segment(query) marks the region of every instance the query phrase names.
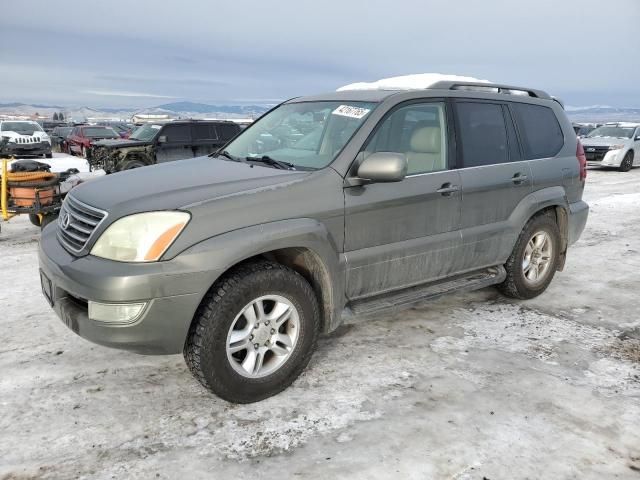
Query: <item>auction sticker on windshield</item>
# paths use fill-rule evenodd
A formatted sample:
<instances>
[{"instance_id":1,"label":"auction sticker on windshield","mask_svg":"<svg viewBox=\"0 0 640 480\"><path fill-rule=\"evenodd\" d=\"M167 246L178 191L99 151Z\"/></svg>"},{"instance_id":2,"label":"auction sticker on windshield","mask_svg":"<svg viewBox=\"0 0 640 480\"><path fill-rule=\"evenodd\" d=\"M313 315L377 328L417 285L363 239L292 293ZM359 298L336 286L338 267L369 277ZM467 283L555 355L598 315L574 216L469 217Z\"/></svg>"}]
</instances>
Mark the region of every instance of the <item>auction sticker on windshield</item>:
<instances>
[{"instance_id":1,"label":"auction sticker on windshield","mask_svg":"<svg viewBox=\"0 0 640 480\"><path fill-rule=\"evenodd\" d=\"M368 109L346 105L341 105L335 109L331 114L336 115L342 116L359 119L363 118L366 115L371 111Z\"/></svg>"}]
</instances>

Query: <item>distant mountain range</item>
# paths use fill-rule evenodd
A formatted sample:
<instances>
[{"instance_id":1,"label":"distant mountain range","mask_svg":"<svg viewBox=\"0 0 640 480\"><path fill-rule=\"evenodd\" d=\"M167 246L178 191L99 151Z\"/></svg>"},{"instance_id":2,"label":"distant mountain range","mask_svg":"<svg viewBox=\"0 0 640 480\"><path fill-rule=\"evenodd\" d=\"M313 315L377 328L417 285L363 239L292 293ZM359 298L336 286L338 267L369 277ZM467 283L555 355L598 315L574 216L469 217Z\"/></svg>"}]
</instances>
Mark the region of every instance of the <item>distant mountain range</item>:
<instances>
[{"instance_id":1,"label":"distant mountain range","mask_svg":"<svg viewBox=\"0 0 640 480\"><path fill-rule=\"evenodd\" d=\"M77 121L84 121L90 118L109 118L125 120L131 118L134 113L143 114L164 114L174 118L257 118L271 108L273 105L213 105L202 103L184 101L168 103L145 109L121 108L64 107L52 105L15 103L0 103L0 115L17 115L32 116L37 113L42 116L51 117L54 112L63 112L67 118ZM567 106L566 111L571 120L577 122L592 122L625 121L640 122L640 108L615 107L600 105L579 107Z\"/></svg>"},{"instance_id":2,"label":"distant mountain range","mask_svg":"<svg viewBox=\"0 0 640 480\"><path fill-rule=\"evenodd\" d=\"M85 106L77 107L66 107L51 105L15 103L0 103L0 115L12 115L33 116L37 114L41 116L50 117L57 112L63 112L66 118L78 121L83 121L90 118L109 118L125 120L131 118L134 113L141 114L165 114L173 118L201 118L205 117L228 118L257 118L272 107L269 105L213 105L191 102L177 102L164 104L154 107L141 109L115 108L94 108Z\"/></svg>"},{"instance_id":3,"label":"distant mountain range","mask_svg":"<svg viewBox=\"0 0 640 480\"><path fill-rule=\"evenodd\" d=\"M640 122L640 108L615 107L598 105L593 106L579 107L566 106L566 110L567 114L572 121L581 122L598 122L596 123L619 121Z\"/></svg>"}]
</instances>

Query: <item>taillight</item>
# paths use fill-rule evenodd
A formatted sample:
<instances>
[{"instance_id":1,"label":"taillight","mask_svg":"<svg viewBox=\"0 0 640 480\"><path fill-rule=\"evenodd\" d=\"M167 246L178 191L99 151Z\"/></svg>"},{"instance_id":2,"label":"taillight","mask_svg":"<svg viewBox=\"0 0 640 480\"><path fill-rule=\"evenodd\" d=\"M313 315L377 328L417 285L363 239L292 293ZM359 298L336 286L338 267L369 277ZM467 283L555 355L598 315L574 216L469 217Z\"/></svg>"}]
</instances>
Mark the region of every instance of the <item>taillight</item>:
<instances>
[{"instance_id":1,"label":"taillight","mask_svg":"<svg viewBox=\"0 0 640 480\"><path fill-rule=\"evenodd\" d=\"M580 171L580 180L583 181L587 178L587 162L585 154L584 149L579 139L578 138L576 156L578 160Z\"/></svg>"}]
</instances>

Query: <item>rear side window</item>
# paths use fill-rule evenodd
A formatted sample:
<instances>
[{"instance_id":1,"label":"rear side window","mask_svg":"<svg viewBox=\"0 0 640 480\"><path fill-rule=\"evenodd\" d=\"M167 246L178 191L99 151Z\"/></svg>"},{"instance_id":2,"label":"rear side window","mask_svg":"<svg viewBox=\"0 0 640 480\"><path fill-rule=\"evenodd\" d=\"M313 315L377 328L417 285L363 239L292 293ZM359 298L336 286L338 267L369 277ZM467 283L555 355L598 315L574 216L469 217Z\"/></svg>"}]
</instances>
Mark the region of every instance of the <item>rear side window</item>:
<instances>
[{"instance_id":1,"label":"rear side window","mask_svg":"<svg viewBox=\"0 0 640 480\"><path fill-rule=\"evenodd\" d=\"M208 140L213 140L217 139L217 135L213 124L197 124L193 126L193 141Z\"/></svg>"},{"instance_id":2,"label":"rear side window","mask_svg":"<svg viewBox=\"0 0 640 480\"><path fill-rule=\"evenodd\" d=\"M523 147L524 155L525 159L535 159L553 157L560 151L564 143L564 137L560 126L552 109L547 107L536 105L517 103L513 103L512 107Z\"/></svg>"},{"instance_id":3,"label":"rear side window","mask_svg":"<svg viewBox=\"0 0 640 480\"><path fill-rule=\"evenodd\" d=\"M166 126L161 134L167 137L167 142L173 143L176 142L188 142L191 140L190 129L190 125L169 125L171 126Z\"/></svg>"},{"instance_id":4,"label":"rear side window","mask_svg":"<svg viewBox=\"0 0 640 480\"><path fill-rule=\"evenodd\" d=\"M216 128L221 139L226 141L232 138L238 133L239 129L238 125L226 124L218 124Z\"/></svg>"},{"instance_id":5,"label":"rear side window","mask_svg":"<svg viewBox=\"0 0 640 480\"><path fill-rule=\"evenodd\" d=\"M460 141L464 167L471 167L505 163L509 161L507 131L502 106L497 104L474 102L456 102L456 108L460 133Z\"/></svg>"}]
</instances>

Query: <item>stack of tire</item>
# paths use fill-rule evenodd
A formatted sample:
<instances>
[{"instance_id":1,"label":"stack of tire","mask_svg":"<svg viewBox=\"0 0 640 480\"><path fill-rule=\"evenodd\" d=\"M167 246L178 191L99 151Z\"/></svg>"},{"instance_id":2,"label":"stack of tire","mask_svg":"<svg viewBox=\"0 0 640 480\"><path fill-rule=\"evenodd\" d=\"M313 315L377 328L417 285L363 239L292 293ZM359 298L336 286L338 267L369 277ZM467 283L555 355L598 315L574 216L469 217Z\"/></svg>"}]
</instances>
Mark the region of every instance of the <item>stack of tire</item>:
<instances>
[{"instance_id":1,"label":"stack of tire","mask_svg":"<svg viewBox=\"0 0 640 480\"><path fill-rule=\"evenodd\" d=\"M59 178L57 174L50 172L50 165L44 163L31 160L22 160L13 163L7 179L7 184L9 191L9 201L11 206L27 208L36 206L36 194L39 201L40 206L47 206L53 203L59 183ZM44 214L30 213L29 217L32 224L43 228L57 217L55 214Z\"/></svg>"}]
</instances>

